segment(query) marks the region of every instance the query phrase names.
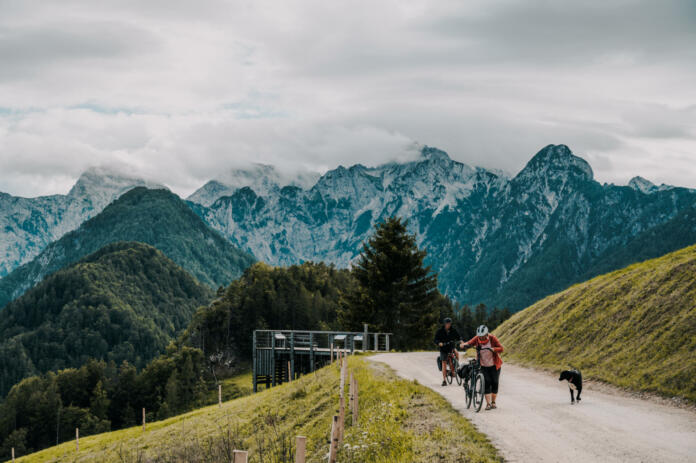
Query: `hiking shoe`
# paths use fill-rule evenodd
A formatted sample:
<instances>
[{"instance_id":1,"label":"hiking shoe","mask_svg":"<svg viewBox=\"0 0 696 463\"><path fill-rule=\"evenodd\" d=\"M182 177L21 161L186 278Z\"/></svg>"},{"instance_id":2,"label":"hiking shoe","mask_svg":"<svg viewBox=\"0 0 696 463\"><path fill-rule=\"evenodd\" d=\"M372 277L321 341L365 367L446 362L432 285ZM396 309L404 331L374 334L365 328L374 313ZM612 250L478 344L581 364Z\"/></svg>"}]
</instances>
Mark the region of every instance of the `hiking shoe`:
<instances>
[{"instance_id":1,"label":"hiking shoe","mask_svg":"<svg viewBox=\"0 0 696 463\"><path fill-rule=\"evenodd\" d=\"M442 386L447 386L447 382L444 380L443 379Z\"/></svg>"}]
</instances>

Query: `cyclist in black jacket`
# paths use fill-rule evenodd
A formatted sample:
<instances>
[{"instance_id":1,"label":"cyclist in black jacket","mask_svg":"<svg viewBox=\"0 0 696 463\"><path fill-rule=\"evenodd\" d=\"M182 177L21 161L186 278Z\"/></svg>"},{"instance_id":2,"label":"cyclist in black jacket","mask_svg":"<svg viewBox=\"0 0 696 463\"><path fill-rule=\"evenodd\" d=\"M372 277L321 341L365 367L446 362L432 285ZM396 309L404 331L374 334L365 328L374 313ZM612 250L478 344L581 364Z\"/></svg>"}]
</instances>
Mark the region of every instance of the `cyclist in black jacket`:
<instances>
[{"instance_id":1,"label":"cyclist in black jacket","mask_svg":"<svg viewBox=\"0 0 696 463\"><path fill-rule=\"evenodd\" d=\"M445 318L443 322L443 326L439 328L435 334L434 343L439 347L440 353L440 357L439 357L442 369L443 382L442 386L447 386L446 377L446 365L445 363L450 352L454 351L458 359L459 355L454 346L458 343L462 342L462 338L454 327L452 327L452 322L451 318Z\"/></svg>"}]
</instances>

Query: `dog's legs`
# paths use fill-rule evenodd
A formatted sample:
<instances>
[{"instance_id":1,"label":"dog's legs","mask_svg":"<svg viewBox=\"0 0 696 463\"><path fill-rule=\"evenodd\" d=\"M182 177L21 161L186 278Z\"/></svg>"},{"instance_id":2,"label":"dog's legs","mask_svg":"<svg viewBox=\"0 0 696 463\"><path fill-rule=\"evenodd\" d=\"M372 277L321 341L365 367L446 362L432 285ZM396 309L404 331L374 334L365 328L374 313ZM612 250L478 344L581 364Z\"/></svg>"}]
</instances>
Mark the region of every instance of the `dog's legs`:
<instances>
[{"instance_id":1,"label":"dog's legs","mask_svg":"<svg viewBox=\"0 0 696 463\"><path fill-rule=\"evenodd\" d=\"M582 391L582 387L580 387L582 386L578 387L577 392L577 401L579 402L581 400L580 395Z\"/></svg>"},{"instance_id":2,"label":"dog's legs","mask_svg":"<svg viewBox=\"0 0 696 463\"><path fill-rule=\"evenodd\" d=\"M574 393L573 389L569 387L569 390L571 398L571 404L574 404L575 402Z\"/></svg>"}]
</instances>

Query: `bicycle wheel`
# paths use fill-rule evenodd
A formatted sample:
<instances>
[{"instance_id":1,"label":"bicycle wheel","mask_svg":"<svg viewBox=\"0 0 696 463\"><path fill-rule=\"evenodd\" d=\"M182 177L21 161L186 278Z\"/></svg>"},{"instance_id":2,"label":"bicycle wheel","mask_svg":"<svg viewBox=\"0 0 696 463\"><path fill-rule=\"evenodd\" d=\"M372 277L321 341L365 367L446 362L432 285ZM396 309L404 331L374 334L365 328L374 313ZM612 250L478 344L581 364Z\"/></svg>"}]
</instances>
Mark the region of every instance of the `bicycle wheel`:
<instances>
[{"instance_id":1,"label":"bicycle wheel","mask_svg":"<svg viewBox=\"0 0 696 463\"><path fill-rule=\"evenodd\" d=\"M479 373L476 377L472 395L473 395L474 409L475 407L476 412L479 412L481 408L484 401L485 384L485 380L483 374Z\"/></svg>"},{"instance_id":2,"label":"bicycle wheel","mask_svg":"<svg viewBox=\"0 0 696 463\"><path fill-rule=\"evenodd\" d=\"M470 383L470 376L467 376L464 380L464 388L466 396L466 403L467 409L471 407L473 394L473 388L471 384Z\"/></svg>"},{"instance_id":3,"label":"bicycle wheel","mask_svg":"<svg viewBox=\"0 0 696 463\"><path fill-rule=\"evenodd\" d=\"M446 367L448 371L446 373L446 379L448 384L451 384L452 382L453 371L452 368L453 367L452 360L453 359L449 358L446 364Z\"/></svg>"},{"instance_id":4,"label":"bicycle wheel","mask_svg":"<svg viewBox=\"0 0 696 463\"><path fill-rule=\"evenodd\" d=\"M454 368L455 366L454 372L457 385L462 385L462 379L459 375L459 364L457 359L455 357L454 362Z\"/></svg>"}]
</instances>

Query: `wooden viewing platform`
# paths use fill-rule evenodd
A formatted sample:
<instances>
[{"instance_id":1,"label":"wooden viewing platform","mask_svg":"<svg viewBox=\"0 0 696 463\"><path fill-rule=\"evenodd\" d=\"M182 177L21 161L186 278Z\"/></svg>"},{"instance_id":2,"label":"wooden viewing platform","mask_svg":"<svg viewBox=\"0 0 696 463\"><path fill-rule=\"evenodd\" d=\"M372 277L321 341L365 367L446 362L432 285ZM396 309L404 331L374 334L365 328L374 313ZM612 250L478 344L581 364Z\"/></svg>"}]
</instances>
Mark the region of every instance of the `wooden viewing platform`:
<instances>
[{"instance_id":1,"label":"wooden viewing platform","mask_svg":"<svg viewBox=\"0 0 696 463\"><path fill-rule=\"evenodd\" d=\"M391 333L375 333L367 332L367 326L363 332L287 330L255 330L253 334L253 357L252 361L253 369L253 391L257 392L259 384L265 384L266 388L295 379L301 375L311 372L329 363L336 355L336 350L343 349L351 354L356 351L365 352L388 352L390 348L390 341Z\"/></svg>"}]
</instances>

